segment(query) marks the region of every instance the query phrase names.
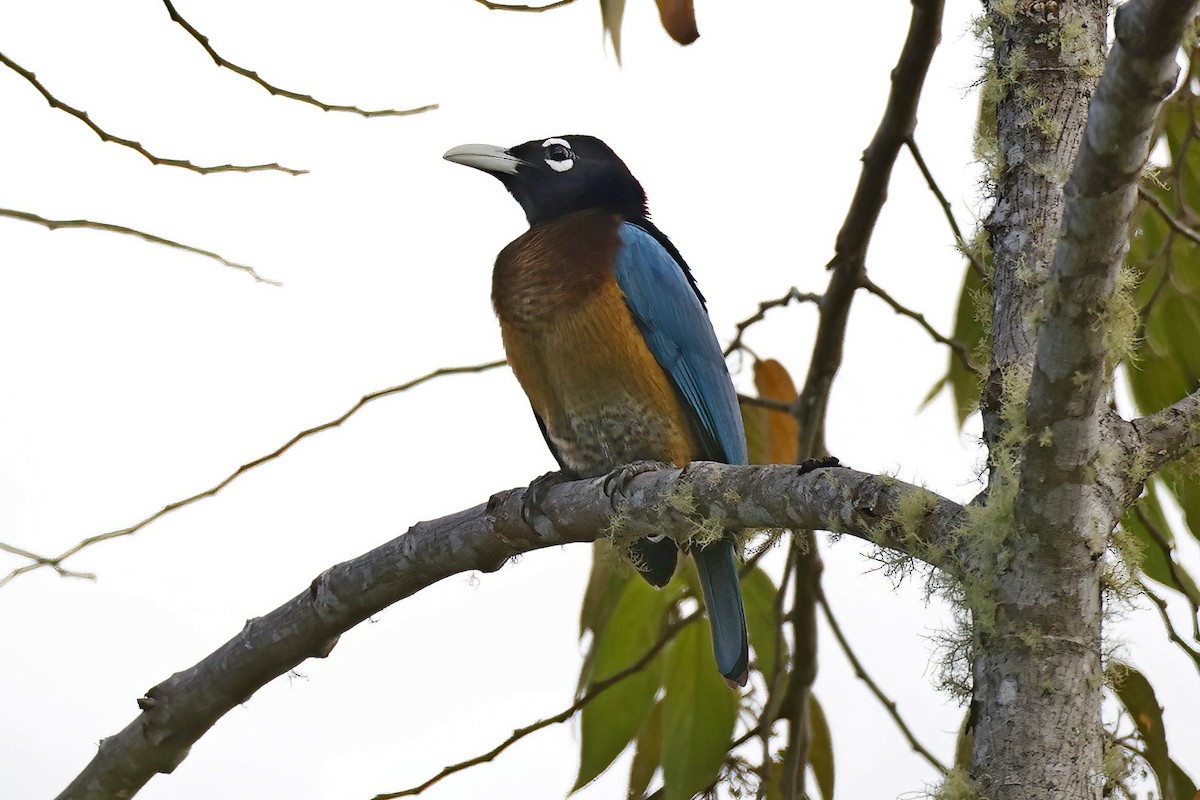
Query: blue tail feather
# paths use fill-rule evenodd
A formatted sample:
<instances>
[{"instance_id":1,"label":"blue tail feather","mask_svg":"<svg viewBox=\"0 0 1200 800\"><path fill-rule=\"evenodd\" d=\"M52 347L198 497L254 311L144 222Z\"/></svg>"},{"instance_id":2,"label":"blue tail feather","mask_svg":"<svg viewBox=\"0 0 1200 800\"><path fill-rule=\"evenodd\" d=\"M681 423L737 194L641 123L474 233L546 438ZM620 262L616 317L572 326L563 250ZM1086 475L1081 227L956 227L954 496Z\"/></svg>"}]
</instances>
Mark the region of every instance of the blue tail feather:
<instances>
[{"instance_id":1,"label":"blue tail feather","mask_svg":"<svg viewBox=\"0 0 1200 800\"><path fill-rule=\"evenodd\" d=\"M694 552L693 550L712 632L714 654L719 670L731 683L744 686L747 680L748 664L748 644L745 617L732 540L720 539Z\"/></svg>"}]
</instances>

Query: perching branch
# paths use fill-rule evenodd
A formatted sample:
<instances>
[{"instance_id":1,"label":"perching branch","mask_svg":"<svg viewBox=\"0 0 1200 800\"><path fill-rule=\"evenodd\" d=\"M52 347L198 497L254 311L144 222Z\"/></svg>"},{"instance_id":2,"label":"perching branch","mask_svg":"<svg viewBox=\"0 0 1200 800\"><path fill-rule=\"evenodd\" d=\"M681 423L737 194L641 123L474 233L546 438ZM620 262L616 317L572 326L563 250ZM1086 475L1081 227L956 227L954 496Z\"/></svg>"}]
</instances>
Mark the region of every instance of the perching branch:
<instances>
[{"instance_id":1,"label":"perching branch","mask_svg":"<svg viewBox=\"0 0 1200 800\"><path fill-rule=\"evenodd\" d=\"M918 487L839 467L802 472L800 467L779 465L740 467L696 461L683 470L670 468L638 475L614 498L605 493L605 478L561 484L548 490L528 523L524 517L526 489L516 489L494 495L488 503L412 527L408 532L364 555L326 570L303 592L265 616L250 620L242 631L207 658L150 689L139 702L143 712L122 731L101 741L97 755L58 798L112 799L132 797L155 773L172 771L186 756L190 746L226 713L272 679L291 670L307 658L328 656L341 633L381 610L446 577L466 571L495 571L512 557L544 547L596 540L620 516L622 540L670 530L683 537L702 519L720 519L726 527L812 528L842 531L897 547L917 539L935 546L949 544L965 513L961 506ZM916 492L929 512L916 524L910 519L903 531L895 521L900 503Z\"/></svg>"},{"instance_id":2,"label":"perching branch","mask_svg":"<svg viewBox=\"0 0 1200 800\"><path fill-rule=\"evenodd\" d=\"M27 212L4 208L0 208L0 216L38 224L52 230L63 228L79 228L97 230L133 236L153 243L160 244L213 259L225 266L245 272L259 282L277 286L283 285L279 281L263 277L253 267L228 260L216 253L138 230L119 225L82 219L68 220L52 220Z\"/></svg>"},{"instance_id":3,"label":"perching branch","mask_svg":"<svg viewBox=\"0 0 1200 800\"><path fill-rule=\"evenodd\" d=\"M225 68L258 84L272 94L312 105L325 111L350 112L366 117L399 116L409 116L437 109L438 104L430 104L408 109L395 109L365 110L353 105L341 105L325 103L309 95L298 93L278 87L266 81L256 72L240 66L227 60L212 47L207 36L201 33L177 12L171 0L163 0L171 19L182 27L192 38L196 40L218 66Z\"/></svg>"},{"instance_id":4,"label":"perching branch","mask_svg":"<svg viewBox=\"0 0 1200 800\"><path fill-rule=\"evenodd\" d=\"M141 143L110 134L91 120L88 113L67 104L60 100L38 81L34 73L25 69L0 53L0 63L8 67L27 80L48 102L52 107L63 111L80 120L105 142L111 142L135 151L154 164L183 168L202 174L229 172L279 171L294 175L306 174L307 170L292 169L276 163L252 165L239 165L229 164L213 166L197 165L187 160L160 157L147 150Z\"/></svg>"},{"instance_id":5,"label":"perching branch","mask_svg":"<svg viewBox=\"0 0 1200 800\"><path fill-rule=\"evenodd\" d=\"M135 533L168 514L205 498L214 496L243 474L279 457L301 441L324 431L340 426L367 404L381 398L400 393L441 376L482 372L505 365L506 361L498 360L481 364L441 368L399 385L367 394L340 416L297 433L274 451L243 464L217 484L183 499L172 502L145 518L129 526L87 537L56 557L39 559L14 570L0 580L0 588L18 576L47 565L64 574L60 567L64 560L97 543L131 535Z\"/></svg>"}]
</instances>

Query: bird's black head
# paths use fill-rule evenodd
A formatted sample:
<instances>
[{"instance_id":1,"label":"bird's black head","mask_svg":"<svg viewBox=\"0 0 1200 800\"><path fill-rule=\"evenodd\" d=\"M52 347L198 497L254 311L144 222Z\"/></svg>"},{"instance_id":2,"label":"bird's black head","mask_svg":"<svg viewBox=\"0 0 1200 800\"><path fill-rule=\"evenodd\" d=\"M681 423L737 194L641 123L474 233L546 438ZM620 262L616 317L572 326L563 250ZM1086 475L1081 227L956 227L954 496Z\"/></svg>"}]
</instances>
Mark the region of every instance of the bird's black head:
<instances>
[{"instance_id":1,"label":"bird's black head","mask_svg":"<svg viewBox=\"0 0 1200 800\"><path fill-rule=\"evenodd\" d=\"M568 135L539 140L533 140L506 150L492 145L471 144L454 147L443 156L448 160L486 171L499 179L523 208L531 226L585 210L607 210L633 220L645 219L647 215L646 197L643 189L620 158L601 140L587 135Z\"/></svg>"}]
</instances>

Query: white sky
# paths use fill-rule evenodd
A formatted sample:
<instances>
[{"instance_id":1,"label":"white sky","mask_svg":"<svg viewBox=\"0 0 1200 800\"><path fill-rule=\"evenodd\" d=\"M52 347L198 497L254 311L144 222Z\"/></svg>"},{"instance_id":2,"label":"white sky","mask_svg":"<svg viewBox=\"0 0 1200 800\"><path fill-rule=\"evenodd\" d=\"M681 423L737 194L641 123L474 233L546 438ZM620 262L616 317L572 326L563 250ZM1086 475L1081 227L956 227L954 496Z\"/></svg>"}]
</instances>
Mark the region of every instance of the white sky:
<instances>
[{"instance_id":1,"label":"white sky","mask_svg":"<svg viewBox=\"0 0 1200 800\"><path fill-rule=\"evenodd\" d=\"M50 554L201 490L305 428L339 415L361 396L443 366L489 361L503 354L487 298L493 255L525 227L521 211L495 180L440 160L450 145L479 141L505 145L563 133L591 133L608 140L646 186L655 218L692 264L722 339L765 298L825 288L827 260L859 172L859 157L876 126L908 19L908 3L825 4L699 3L700 42L679 49L661 31L651 2L629 4L622 68L604 51L594 1L539 15L490 13L471 1L346 3L182 2L177 7L224 56L287 88L370 109L441 102L442 110L413 118L360 119L284 100L213 64L156 3L59 2L0 5L0 49L113 133L142 141L155 154L206 163L279 161L312 174L201 175L151 164L51 108L19 75L0 71L0 205L55 218L85 217L134 227L220 252L286 284L278 290L202 258L107 233L55 231L0 218L0 540ZM0 591L0 798L22 800L55 795L93 755L96 741L126 726L144 690L216 649L243 625L300 592L318 572L397 535L413 523L472 505L553 467L517 384L505 370L448 379L372 404L341 428L312 439L213 498L171 515L128 540L96 546L68 564L100 575L94 584L35 572ZM589 564L586 546L534 553L494 574L450 578L345 635L329 659L302 664L303 678L276 680L217 724L173 775L155 777L139 797L355 800L410 786L570 703L578 672L577 614ZM975 423L957 436L947 398L915 411L947 359L916 327L865 295L856 300L844 368L834 390L828 444L847 465L915 480L962 501L978 492ZM826 590L865 662L927 746L949 761L962 709L931 689L933 640L948 615L922 602L919 580L895 590L849 537L825 548ZM868 261L872 278L949 333L963 267L943 218L910 160L902 153ZM824 633L817 693L831 718L840 798L913 797L932 779ZM952 2L921 107L918 139L965 229L971 230L977 194L971 157L977 49L967 21L977 4ZM490 764L445 780L428 798L564 797L577 769L577 728L567 723L532 736ZM1123 641L1154 644L1136 657L1158 686L1179 761L1200 778L1200 751L1187 752L1183 697L1196 697L1196 674L1159 636L1149 614L1132 614L1120 630ZM779 357L801 380L814 333L813 311L775 311L748 339L760 355ZM585 800L623 796L629 756L577 796Z\"/></svg>"}]
</instances>

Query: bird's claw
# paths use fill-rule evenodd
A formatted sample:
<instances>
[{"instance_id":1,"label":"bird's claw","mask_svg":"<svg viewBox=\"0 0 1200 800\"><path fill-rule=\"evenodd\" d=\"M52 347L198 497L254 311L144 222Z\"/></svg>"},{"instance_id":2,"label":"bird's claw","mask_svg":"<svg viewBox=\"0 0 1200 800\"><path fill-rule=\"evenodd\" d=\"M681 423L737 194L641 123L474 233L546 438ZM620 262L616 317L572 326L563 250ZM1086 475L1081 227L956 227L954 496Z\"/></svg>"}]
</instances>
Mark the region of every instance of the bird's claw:
<instances>
[{"instance_id":1,"label":"bird's claw","mask_svg":"<svg viewBox=\"0 0 1200 800\"><path fill-rule=\"evenodd\" d=\"M545 519L542 504L549 490L558 485L572 479L562 471L552 471L544 474L533 480L525 491L521 506L520 513L523 522L536 530L536 517Z\"/></svg>"},{"instance_id":2,"label":"bird's claw","mask_svg":"<svg viewBox=\"0 0 1200 800\"><path fill-rule=\"evenodd\" d=\"M838 458L830 456L819 458L813 458L807 459L799 464L799 474L803 475L821 468L839 467L842 466Z\"/></svg>"},{"instance_id":3,"label":"bird's claw","mask_svg":"<svg viewBox=\"0 0 1200 800\"><path fill-rule=\"evenodd\" d=\"M603 484L603 492L609 497L611 506L615 507L618 494L622 499L626 494L625 489L633 478L641 474L673 467L673 465L665 462L653 460L638 460L614 469L605 478Z\"/></svg>"}]
</instances>

